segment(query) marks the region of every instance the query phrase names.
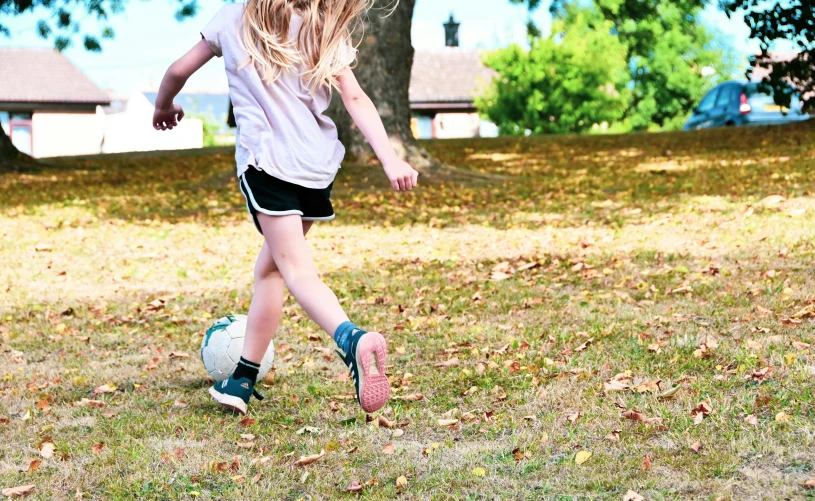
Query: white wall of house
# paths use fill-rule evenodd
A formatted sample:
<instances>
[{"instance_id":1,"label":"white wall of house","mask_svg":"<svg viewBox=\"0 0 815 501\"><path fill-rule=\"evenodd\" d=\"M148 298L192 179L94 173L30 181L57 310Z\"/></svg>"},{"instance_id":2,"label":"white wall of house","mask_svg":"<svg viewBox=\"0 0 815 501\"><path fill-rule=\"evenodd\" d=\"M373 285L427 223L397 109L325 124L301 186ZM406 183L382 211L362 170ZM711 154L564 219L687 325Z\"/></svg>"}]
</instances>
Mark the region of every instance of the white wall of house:
<instances>
[{"instance_id":1,"label":"white wall of house","mask_svg":"<svg viewBox=\"0 0 815 501\"><path fill-rule=\"evenodd\" d=\"M200 119L184 118L173 130L163 131L158 131L153 128L151 122L154 109L152 105L143 93L136 93L129 98L125 109L120 112L104 115L104 141L102 145L102 153L114 153L138 151L173 150L203 148L203 124Z\"/></svg>"},{"instance_id":2,"label":"white wall of house","mask_svg":"<svg viewBox=\"0 0 815 501\"><path fill-rule=\"evenodd\" d=\"M35 111L32 115L31 121L32 139L32 150L33 156L38 158L45 157L96 154L100 152L103 134L101 121L96 113L59 111Z\"/></svg>"},{"instance_id":3,"label":"white wall of house","mask_svg":"<svg viewBox=\"0 0 815 501\"><path fill-rule=\"evenodd\" d=\"M480 126L480 117L475 113L437 113L434 118L434 123L435 137L440 139L451 138L461 138L478 137Z\"/></svg>"}]
</instances>

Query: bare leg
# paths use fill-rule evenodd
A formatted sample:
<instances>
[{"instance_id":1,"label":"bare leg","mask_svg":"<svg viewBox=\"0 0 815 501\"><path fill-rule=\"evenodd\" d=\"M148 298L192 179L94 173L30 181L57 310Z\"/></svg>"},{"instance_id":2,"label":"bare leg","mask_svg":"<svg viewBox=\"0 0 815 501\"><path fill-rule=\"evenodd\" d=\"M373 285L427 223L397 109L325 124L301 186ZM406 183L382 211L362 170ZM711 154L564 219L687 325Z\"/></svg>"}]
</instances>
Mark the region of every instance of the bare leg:
<instances>
[{"instance_id":1,"label":"bare leg","mask_svg":"<svg viewBox=\"0 0 815 501\"><path fill-rule=\"evenodd\" d=\"M268 244L264 242L255 266L254 277L254 293L248 315L247 329L242 353L242 357L253 362L260 363L267 350L280 322L284 300L284 280L273 258ZM307 234L313 223L312 221L302 221L302 236Z\"/></svg>"},{"instance_id":2,"label":"bare leg","mask_svg":"<svg viewBox=\"0 0 815 501\"><path fill-rule=\"evenodd\" d=\"M300 216L270 216L259 214L258 218L266 240L266 245L276 266L286 285L297 301L313 321L314 321L332 338L338 326L348 319L336 296L320 279L308 245L302 233Z\"/></svg>"}]
</instances>

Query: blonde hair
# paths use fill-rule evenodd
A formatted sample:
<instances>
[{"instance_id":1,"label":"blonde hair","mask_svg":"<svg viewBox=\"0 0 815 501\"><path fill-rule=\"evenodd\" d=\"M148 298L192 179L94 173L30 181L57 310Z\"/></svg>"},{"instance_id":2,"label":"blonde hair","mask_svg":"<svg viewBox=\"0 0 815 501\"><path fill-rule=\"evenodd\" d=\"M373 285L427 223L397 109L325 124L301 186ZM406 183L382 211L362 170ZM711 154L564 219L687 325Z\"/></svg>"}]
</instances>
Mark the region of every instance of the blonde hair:
<instances>
[{"instance_id":1,"label":"blonde hair","mask_svg":"<svg viewBox=\"0 0 815 501\"><path fill-rule=\"evenodd\" d=\"M303 77L312 90L325 86L337 88L337 77L345 68L348 63L348 51L354 50L352 38L362 27L362 18L372 5L373 0L248 0L243 15L242 43L250 58L249 64L255 64L265 82L269 84L277 80L283 72L290 70L300 63L306 68ZM291 19L295 13L302 17L302 23L294 40L289 39Z\"/></svg>"}]
</instances>

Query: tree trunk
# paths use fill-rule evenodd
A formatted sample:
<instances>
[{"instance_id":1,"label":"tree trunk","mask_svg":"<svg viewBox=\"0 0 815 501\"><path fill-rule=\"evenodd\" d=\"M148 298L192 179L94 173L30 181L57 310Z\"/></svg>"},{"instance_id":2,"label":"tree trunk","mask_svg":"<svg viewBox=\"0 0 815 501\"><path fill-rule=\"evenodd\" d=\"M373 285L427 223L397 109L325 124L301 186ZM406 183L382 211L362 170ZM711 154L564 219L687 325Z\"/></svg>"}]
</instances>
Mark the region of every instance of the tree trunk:
<instances>
[{"instance_id":1,"label":"tree trunk","mask_svg":"<svg viewBox=\"0 0 815 501\"><path fill-rule=\"evenodd\" d=\"M10 139L6 134L4 130L0 126L0 173L11 171L18 171L26 166L31 164L32 160L28 156L21 153L17 149L12 143Z\"/></svg>"},{"instance_id":2,"label":"tree trunk","mask_svg":"<svg viewBox=\"0 0 815 501\"><path fill-rule=\"evenodd\" d=\"M395 10L386 18L387 11L382 8L372 8L365 23L364 38L359 47L358 65L354 72L362 87L375 104L397 154L417 168L433 166L437 163L431 156L414 138L410 126L411 116L409 98L410 78L414 52L411 42L411 29L415 0L401 0ZM369 145L344 108L339 95L336 91L327 113L337 124L341 142L346 146L348 158L361 163L368 162L375 157Z\"/></svg>"}]
</instances>

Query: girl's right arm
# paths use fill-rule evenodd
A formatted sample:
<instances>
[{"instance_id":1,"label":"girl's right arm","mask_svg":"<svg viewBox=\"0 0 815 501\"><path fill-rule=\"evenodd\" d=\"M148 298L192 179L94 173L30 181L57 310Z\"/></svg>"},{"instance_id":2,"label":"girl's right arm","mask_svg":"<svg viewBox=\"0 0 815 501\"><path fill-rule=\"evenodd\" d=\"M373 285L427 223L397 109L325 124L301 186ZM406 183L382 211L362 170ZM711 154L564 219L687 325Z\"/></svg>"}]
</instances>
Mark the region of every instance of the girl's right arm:
<instances>
[{"instance_id":1,"label":"girl's right arm","mask_svg":"<svg viewBox=\"0 0 815 501\"><path fill-rule=\"evenodd\" d=\"M152 122L155 129L160 130L173 129L184 116L184 112L180 105L173 104L173 100L181 90L189 77L215 56L212 50L205 40L202 40L187 53L169 67L161 83L156 100L154 113Z\"/></svg>"}]
</instances>

